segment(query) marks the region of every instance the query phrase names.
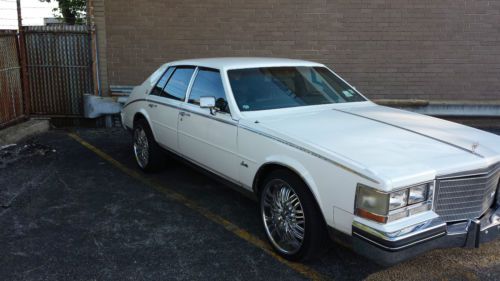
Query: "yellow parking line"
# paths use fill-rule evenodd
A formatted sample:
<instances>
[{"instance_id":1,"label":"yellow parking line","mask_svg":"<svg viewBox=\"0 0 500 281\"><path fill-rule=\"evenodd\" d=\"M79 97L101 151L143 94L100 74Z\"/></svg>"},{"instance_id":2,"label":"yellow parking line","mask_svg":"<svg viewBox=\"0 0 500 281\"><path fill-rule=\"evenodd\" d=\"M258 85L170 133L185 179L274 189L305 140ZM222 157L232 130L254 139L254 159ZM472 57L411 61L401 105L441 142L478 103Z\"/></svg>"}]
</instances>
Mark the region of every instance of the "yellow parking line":
<instances>
[{"instance_id":1,"label":"yellow parking line","mask_svg":"<svg viewBox=\"0 0 500 281\"><path fill-rule=\"evenodd\" d=\"M160 192L170 199L174 200L195 211L211 221L220 225L237 236L259 248L283 264L312 280L327 280L327 278L308 266L298 263L294 263L287 260L275 253L269 244L229 221L201 206L197 203L174 191L165 185L146 177L142 174L134 170L127 167L123 164L116 160L106 153L82 139L81 137L74 133L69 133L68 135L79 143L123 172Z\"/></svg>"}]
</instances>

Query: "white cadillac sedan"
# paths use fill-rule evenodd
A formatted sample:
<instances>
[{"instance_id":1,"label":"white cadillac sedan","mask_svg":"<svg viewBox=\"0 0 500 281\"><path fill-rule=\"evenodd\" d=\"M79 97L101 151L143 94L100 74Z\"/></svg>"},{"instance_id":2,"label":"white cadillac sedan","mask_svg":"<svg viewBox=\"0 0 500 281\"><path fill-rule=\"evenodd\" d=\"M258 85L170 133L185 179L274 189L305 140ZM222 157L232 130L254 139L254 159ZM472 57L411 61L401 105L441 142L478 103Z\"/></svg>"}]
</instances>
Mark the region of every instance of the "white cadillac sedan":
<instances>
[{"instance_id":1,"label":"white cadillac sedan","mask_svg":"<svg viewBox=\"0 0 500 281\"><path fill-rule=\"evenodd\" d=\"M305 260L321 252L328 237L349 242L355 251L382 264L393 264L435 248L454 247L475 247L500 236L500 198L498 194L500 171L500 137L486 132L447 121L374 104L323 64L298 60L263 58L212 58L177 61L163 65L142 84L134 89L121 114L123 125L133 132L133 152L139 166L147 171L161 167L163 151L179 156L258 198L264 229L271 244L280 255L291 260Z\"/></svg>"}]
</instances>

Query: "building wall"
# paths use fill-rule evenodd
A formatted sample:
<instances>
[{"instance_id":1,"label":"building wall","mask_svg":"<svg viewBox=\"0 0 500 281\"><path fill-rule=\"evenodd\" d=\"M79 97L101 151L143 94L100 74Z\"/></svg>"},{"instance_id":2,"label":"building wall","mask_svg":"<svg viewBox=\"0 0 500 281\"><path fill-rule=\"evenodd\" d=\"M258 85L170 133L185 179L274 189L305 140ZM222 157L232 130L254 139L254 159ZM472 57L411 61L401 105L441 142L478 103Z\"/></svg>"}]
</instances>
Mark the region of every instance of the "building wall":
<instances>
[{"instance_id":1,"label":"building wall","mask_svg":"<svg viewBox=\"0 0 500 281\"><path fill-rule=\"evenodd\" d=\"M139 83L157 67L164 62L186 58L224 56L267 56L297 58L322 62L331 67L369 97L377 99L408 99L488 101L500 99L500 1L474 0L299 0L212 0L208 1L190 0L96 0L105 1L106 51L109 85L134 85ZM101 56L101 63L106 60Z\"/></svg>"}]
</instances>

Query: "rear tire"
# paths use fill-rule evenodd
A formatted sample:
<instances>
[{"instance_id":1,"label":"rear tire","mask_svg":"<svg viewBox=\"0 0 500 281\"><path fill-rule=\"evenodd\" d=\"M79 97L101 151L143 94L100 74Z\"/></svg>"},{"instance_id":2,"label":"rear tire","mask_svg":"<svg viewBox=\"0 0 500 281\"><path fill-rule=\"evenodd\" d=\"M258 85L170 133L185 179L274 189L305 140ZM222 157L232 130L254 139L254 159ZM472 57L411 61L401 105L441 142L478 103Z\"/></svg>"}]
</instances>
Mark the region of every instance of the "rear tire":
<instances>
[{"instance_id":1,"label":"rear tire","mask_svg":"<svg viewBox=\"0 0 500 281\"><path fill-rule=\"evenodd\" d=\"M156 171L162 168L164 159L161 149L154 139L151 129L145 119L140 119L134 122L133 135L133 150L137 164L142 170L147 172Z\"/></svg>"},{"instance_id":2,"label":"rear tire","mask_svg":"<svg viewBox=\"0 0 500 281\"><path fill-rule=\"evenodd\" d=\"M315 258L322 254L328 247L327 232L325 223L323 219L321 211L317 205L314 197L307 186L298 175L292 172L284 169L272 171L264 180L260 195L261 216L263 221L264 229L271 244L278 254L287 259L293 261L302 261Z\"/></svg>"}]
</instances>

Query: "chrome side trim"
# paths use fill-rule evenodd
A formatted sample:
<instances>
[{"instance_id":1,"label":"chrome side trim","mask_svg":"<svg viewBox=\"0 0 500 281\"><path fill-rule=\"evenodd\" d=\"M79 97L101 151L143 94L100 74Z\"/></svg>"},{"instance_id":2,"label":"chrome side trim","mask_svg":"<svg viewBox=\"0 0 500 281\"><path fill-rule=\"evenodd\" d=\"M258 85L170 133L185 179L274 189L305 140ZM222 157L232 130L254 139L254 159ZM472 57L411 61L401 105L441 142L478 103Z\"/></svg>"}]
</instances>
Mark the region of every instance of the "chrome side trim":
<instances>
[{"instance_id":1,"label":"chrome side trim","mask_svg":"<svg viewBox=\"0 0 500 281\"><path fill-rule=\"evenodd\" d=\"M170 104L162 102L156 101L157 100L146 99L147 102L150 102L165 106L170 107L176 109L182 110L182 107L177 106ZM180 101L178 102L182 102L184 101Z\"/></svg>"},{"instance_id":2,"label":"chrome side trim","mask_svg":"<svg viewBox=\"0 0 500 281\"><path fill-rule=\"evenodd\" d=\"M355 174L374 183L379 184L381 183L375 179L365 175L350 168L344 165L332 160L312 151L305 148L297 145L290 142L269 134L259 131L247 126L239 124L238 127L249 131L257 134L274 140L294 148L304 152L318 158L330 163L343 169L347 171Z\"/></svg>"},{"instance_id":3,"label":"chrome side trim","mask_svg":"<svg viewBox=\"0 0 500 281\"><path fill-rule=\"evenodd\" d=\"M129 105L133 103L143 101L148 101L145 99L135 99L137 100L133 100L125 104L122 108L123 109L127 107Z\"/></svg>"},{"instance_id":4,"label":"chrome side trim","mask_svg":"<svg viewBox=\"0 0 500 281\"><path fill-rule=\"evenodd\" d=\"M223 123L234 126L238 126L238 122L232 119L230 120L221 119L213 116L214 115L200 113L185 107L179 109L182 111L185 111L191 113L204 117L217 121ZM223 113L219 112L216 114L229 114L227 113Z\"/></svg>"},{"instance_id":5,"label":"chrome side trim","mask_svg":"<svg viewBox=\"0 0 500 281\"><path fill-rule=\"evenodd\" d=\"M347 114L371 120L380 123L387 125L416 134L448 145L469 153L481 158L485 158L484 156L473 151L466 149L462 147L446 141L430 136L413 130L393 124L386 122L373 118L350 112L338 109L332 109L346 114Z\"/></svg>"},{"instance_id":6,"label":"chrome side trim","mask_svg":"<svg viewBox=\"0 0 500 281\"><path fill-rule=\"evenodd\" d=\"M220 122L230 125L237 126L238 122L234 120L226 120L218 118L215 117L207 114L203 114L189 109L177 106L172 105L170 104L148 99L137 99L127 104L127 105L138 101L146 101L151 103L155 103L161 105L166 106L191 113L204 117ZM221 114L226 114L224 113L218 113Z\"/></svg>"}]
</instances>

